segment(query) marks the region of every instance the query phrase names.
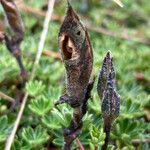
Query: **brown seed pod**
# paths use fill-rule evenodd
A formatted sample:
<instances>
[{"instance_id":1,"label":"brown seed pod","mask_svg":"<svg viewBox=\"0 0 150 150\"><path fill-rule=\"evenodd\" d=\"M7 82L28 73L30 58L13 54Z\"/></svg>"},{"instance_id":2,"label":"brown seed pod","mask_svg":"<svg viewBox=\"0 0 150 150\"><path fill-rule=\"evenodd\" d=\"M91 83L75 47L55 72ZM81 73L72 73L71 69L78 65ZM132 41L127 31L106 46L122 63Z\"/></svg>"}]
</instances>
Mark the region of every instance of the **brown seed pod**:
<instances>
[{"instance_id":1,"label":"brown seed pod","mask_svg":"<svg viewBox=\"0 0 150 150\"><path fill-rule=\"evenodd\" d=\"M104 143L101 149L104 150L106 150L108 145L110 134L111 126L114 120L119 116L120 110L120 97L117 93L115 87L115 72L113 64L113 60L110 54L110 52L108 52L105 57L103 61L102 67L100 71L97 88L97 91L100 98L102 100L101 109L102 116L104 120L104 131L106 134L105 142Z\"/></svg>"},{"instance_id":2,"label":"brown seed pod","mask_svg":"<svg viewBox=\"0 0 150 150\"><path fill-rule=\"evenodd\" d=\"M16 5L15 4L13 0L2 0L0 1L1 3L7 18L10 28L12 31L12 36L9 37L6 33L4 33L0 35L0 41L1 39L5 41L6 46L9 51L16 59L21 71L21 73L20 75L22 79L21 80L25 81L27 77L27 74L24 67L23 62L22 64L21 53L20 46L23 39L24 34L24 30L22 22Z\"/></svg>"},{"instance_id":3,"label":"brown seed pod","mask_svg":"<svg viewBox=\"0 0 150 150\"><path fill-rule=\"evenodd\" d=\"M13 39L14 41L18 42L22 41L24 33L24 30L22 22L17 8L14 2L12 1L14 0L1 0L1 3L3 7L7 17L7 19L11 29L12 29L13 33Z\"/></svg>"},{"instance_id":4,"label":"brown seed pod","mask_svg":"<svg viewBox=\"0 0 150 150\"><path fill-rule=\"evenodd\" d=\"M57 105L63 103L68 103L73 109L74 107L73 117L70 124L68 128L64 130L64 150L70 150L71 148L72 143L80 133L80 131L82 127L82 119L85 114L87 110L87 102L90 97L91 91L93 87L94 81L93 79L93 82L89 82L92 70L93 64L93 55L92 48L90 43L89 36L85 27L81 23L79 18L73 9L69 2L68 3L68 8L66 13L66 17L65 17L60 29L59 36L59 40L58 40L61 53L62 59L64 63L66 71L66 94L60 97L60 100L55 104Z\"/></svg>"},{"instance_id":5,"label":"brown seed pod","mask_svg":"<svg viewBox=\"0 0 150 150\"><path fill-rule=\"evenodd\" d=\"M111 77L109 76L107 83L107 86L104 92L103 96L101 109L102 111L102 115L104 119L109 121L111 122L115 120L119 115L120 109L120 97L117 93L114 87L113 82Z\"/></svg>"},{"instance_id":6,"label":"brown seed pod","mask_svg":"<svg viewBox=\"0 0 150 150\"><path fill-rule=\"evenodd\" d=\"M60 29L59 36L59 46L61 51L62 57L62 59L65 65L67 79L66 90L67 88L66 95L70 97L71 97L70 102L72 104L71 99L74 99L77 103L81 104L85 96L86 91L89 81L92 70L93 64L93 55L91 46L89 38L89 36L86 29L81 23L79 18L71 6L68 2L68 7L65 18Z\"/></svg>"},{"instance_id":7,"label":"brown seed pod","mask_svg":"<svg viewBox=\"0 0 150 150\"><path fill-rule=\"evenodd\" d=\"M101 100L102 100L104 91L106 89L108 78L110 74L111 71L112 80L115 86L115 73L114 68L112 63L113 59L111 56L110 51L108 51L103 61L102 68L100 70L98 82L97 89L98 94Z\"/></svg>"}]
</instances>

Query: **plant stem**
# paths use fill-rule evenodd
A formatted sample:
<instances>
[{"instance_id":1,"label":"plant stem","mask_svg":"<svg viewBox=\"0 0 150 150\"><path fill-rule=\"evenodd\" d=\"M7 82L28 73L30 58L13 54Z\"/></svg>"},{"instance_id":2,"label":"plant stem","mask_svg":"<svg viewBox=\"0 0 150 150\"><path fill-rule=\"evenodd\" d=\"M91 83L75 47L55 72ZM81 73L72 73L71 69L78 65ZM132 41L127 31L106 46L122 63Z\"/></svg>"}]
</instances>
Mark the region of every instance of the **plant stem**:
<instances>
[{"instance_id":1,"label":"plant stem","mask_svg":"<svg viewBox=\"0 0 150 150\"><path fill-rule=\"evenodd\" d=\"M92 30L90 31L105 35L112 37L117 37L121 39L129 41L133 41L139 43L150 45L150 43L149 39L147 39L143 37L135 37L134 35L130 35L126 34L129 32L125 31L127 32L122 32L118 33L120 32L117 33L106 29L101 27L96 27L95 25L95 27L92 25L88 23L90 21L87 21L86 25L87 29ZM44 17L45 15L45 13L39 9L36 9L29 6L27 6L23 3L17 3L19 4L18 6L20 10L21 11L31 14L32 14L39 17L39 16ZM61 19L63 18L56 15L53 15L52 18L53 22L54 21L62 22L63 19Z\"/></svg>"},{"instance_id":2,"label":"plant stem","mask_svg":"<svg viewBox=\"0 0 150 150\"><path fill-rule=\"evenodd\" d=\"M10 102L14 102L15 100L7 95L1 92L0 93L0 97Z\"/></svg>"},{"instance_id":3,"label":"plant stem","mask_svg":"<svg viewBox=\"0 0 150 150\"><path fill-rule=\"evenodd\" d=\"M102 150L106 150L107 149L110 137L111 123L112 122L104 120L104 131L106 135L104 144L102 146Z\"/></svg>"},{"instance_id":4,"label":"plant stem","mask_svg":"<svg viewBox=\"0 0 150 150\"><path fill-rule=\"evenodd\" d=\"M94 150L98 150L98 146L96 146L95 145Z\"/></svg>"},{"instance_id":5,"label":"plant stem","mask_svg":"<svg viewBox=\"0 0 150 150\"><path fill-rule=\"evenodd\" d=\"M71 150L71 145L69 143L69 145L66 143L65 142L63 149L64 150Z\"/></svg>"},{"instance_id":6,"label":"plant stem","mask_svg":"<svg viewBox=\"0 0 150 150\"><path fill-rule=\"evenodd\" d=\"M76 141L78 146L79 146L80 150L84 150L84 148L79 139L77 137Z\"/></svg>"},{"instance_id":7,"label":"plant stem","mask_svg":"<svg viewBox=\"0 0 150 150\"><path fill-rule=\"evenodd\" d=\"M87 109L87 104L88 100L91 96L91 91L92 91L95 79L95 76L93 80L94 81L89 82L89 84L87 88L87 91L86 91L84 100L82 105L74 108L73 117L68 128L64 130L64 145L63 150L71 150L71 148L73 141L77 138L80 133L82 126L82 119L86 113ZM84 149L79 140L78 141L78 145L80 146L80 150L84 150Z\"/></svg>"},{"instance_id":8,"label":"plant stem","mask_svg":"<svg viewBox=\"0 0 150 150\"><path fill-rule=\"evenodd\" d=\"M47 33L48 31L49 23L51 20L51 18L52 14L55 1L56 0L49 0L47 13L46 14L45 20L44 22L43 29L41 37L39 44L36 58L34 64L31 75L30 80L32 81L34 79L36 70L37 70L37 67L39 63L42 53L44 45L46 38ZM16 120L11 133L7 139L5 146L5 150L10 150L16 134L18 127L22 117L23 113L28 97L29 96L27 92L26 92L22 102L21 107L20 109Z\"/></svg>"}]
</instances>

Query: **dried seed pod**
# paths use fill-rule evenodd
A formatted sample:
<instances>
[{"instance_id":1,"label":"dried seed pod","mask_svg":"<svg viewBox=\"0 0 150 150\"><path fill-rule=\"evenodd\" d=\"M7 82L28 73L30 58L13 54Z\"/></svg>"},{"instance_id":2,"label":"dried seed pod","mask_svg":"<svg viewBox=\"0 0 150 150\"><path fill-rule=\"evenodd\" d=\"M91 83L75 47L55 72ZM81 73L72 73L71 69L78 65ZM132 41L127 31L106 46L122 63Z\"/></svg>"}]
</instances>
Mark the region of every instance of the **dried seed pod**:
<instances>
[{"instance_id":1,"label":"dried seed pod","mask_svg":"<svg viewBox=\"0 0 150 150\"><path fill-rule=\"evenodd\" d=\"M104 119L109 121L110 122L111 122L119 116L120 108L120 97L117 93L114 87L114 84L111 76L111 72L110 74L107 82L107 86L104 92L102 102L101 109L102 111L102 115Z\"/></svg>"},{"instance_id":2,"label":"dried seed pod","mask_svg":"<svg viewBox=\"0 0 150 150\"><path fill-rule=\"evenodd\" d=\"M9 51L16 59L21 71L21 76L23 80L26 80L27 76L27 74L25 70L24 66L22 62L21 55L20 45L23 39L24 34L24 30L22 22L16 5L15 4L13 0L2 0L0 1L2 5L7 18L8 22L13 33L11 37L11 39L7 34L3 34L4 36L4 38L7 48Z\"/></svg>"},{"instance_id":3,"label":"dried seed pod","mask_svg":"<svg viewBox=\"0 0 150 150\"><path fill-rule=\"evenodd\" d=\"M1 3L3 7L7 17L10 27L12 30L14 35L13 36L12 40L14 40L16 42L21 42L23 38L24 32L24 30L22 22L17 8L14 2L12 1L14 0L1 0Z\"/></svg>"},{"instance_id":4,"label":"dried seed pod","mask_svg":"<svg viewBox=\"0 0 150 150\"><path fill-rule=\"evenodd\" d=\"M64 61L66 71L67 79L65 100L67 96L68 96L70 100L68 103L73 106L74 104L78 104L74 106L76 107L78 105L82 104L83 101L85 96L86 91L89 81L92 70L93 62L93 55L91 46L88 34L86 29L81 23L79 18L73 9L69 2L68 3L68 7L65 18L60 29L59 36L59 45L61 52L63 61Z\"/></svg>"},{"instance_id":5,"label":"dried seed pod","mask_svg":"<svg viewBox=\"0 0 150 150\"><path fill-rule=\"evenodd\" d=\"M112 59L113 60L109 51L108 51L103 61L102 67L100 71L98 82L97 89L98 94L101 100L102 100L104 91L106 89L107 83L108 78L111 71L111 73L113 82L115 85L115 73L114 68L112 63Z\"/></svg>"},{"instance_id":6,"label":"dried seed pod","mask_svg":"<svg viewBox=\"0 0 150 150\"><path fill-rule=\"evenodd\" d=\"M103 120L104 118L104 131L106 134L105 142L104 143L102 147L102 150L106 150L109 140L110 135L111 125L115 119L119 116L120 108L120 97L117 93L115 87L115 72L113 64L113 59L110 55L110 52L108 52L105 57L103 63L100 73L98 81L97 89L98 93L99 96L102 101L101 109Z\"/></svg>"},{"instance_id":7,"label":"dried seed pod","mask_svg":"<svg viewBox=\"0 0 150 150\"><path fill-rule=\"evenodd\" d=\"M102 102L101 108L102 116L104 120L104 131L106 134L106 136L104 144L102 146L102 150L106 150L107 148L110 136L111 127L114 120L119 116L120 110L120 97L117 93L114 87L114 85L111 73L110 74L107 82L107 86L104 92Z\"/></svg>"},{"instance_id":8,"label":"dried seed pod","mask_svg":"<svg viewBox=\"0 0 150 150\"><path fill-rule=\"evenodd\" d=\"M65 131L64 129L64 150L69 150L71 149L71 145L74 140L79 134L82 127L82 119L86 112L87 108L87 102L90 96L91 91L93 87L94 81L90 83L91 82L89 82L92 70L93 64L93 56L92 49L87 31L80 21L79 17L77 15L68 1L68 7L65 18L60 29L59 36L59 46L61 51L62 59L64 63L66 71L66 77L67 81L66 86L66 94L60 97L59 101L55 104L57 105L63 103L68 103L73 109L74 107L73 117L69 126Z\"/></svg>"}]
</instances>

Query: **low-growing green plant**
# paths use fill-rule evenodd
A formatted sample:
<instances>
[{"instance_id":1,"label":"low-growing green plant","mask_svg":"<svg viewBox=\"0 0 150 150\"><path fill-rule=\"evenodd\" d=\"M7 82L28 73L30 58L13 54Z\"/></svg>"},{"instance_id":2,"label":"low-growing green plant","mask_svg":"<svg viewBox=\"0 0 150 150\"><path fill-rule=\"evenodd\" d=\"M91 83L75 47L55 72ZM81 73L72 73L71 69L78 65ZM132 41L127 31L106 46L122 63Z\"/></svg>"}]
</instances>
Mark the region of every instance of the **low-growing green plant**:
<instances>
[{"instance_id":1,"label":"low-growing green plant","mask_svg":"<svg viewBox=\"0 0 150 150\"><path fill-rule=\"evenodd\" d=\"M11 130L11 128L8 123L8 119L7 116L4 116L0 118L0 143L3 143L5 141Z\"/></svg>"},{"instance_id":2,"label":"low-growing green plant","mask_svg":"<svg viewBox=\"0 0 150 150\"><path fill-rule=\"evenodd\" d=\"M90 29L90 37L94 52L94 61L93 65L95 74L98 75L100 64L102 65L103 57L108 49L111 49L114 59L114 63L116 67L116 84L118 93L121 95L121 104L120 115L112 125L109 144L107 150L116 148L126 150L130 149L149 150L149 138L150 129L148 117L150 111L149 80L149 45L133 42L144 36L143 41L149 38L150 36L148 29L148 16L149 8L146 0L140 1L122 1L124 4L124 8L117 7L117 5L103 1L98 2L94 0L90 4L85 13L80 12L86 17L88 26L92 23L92 29ZM54 104L64 92L65 78L65 70L61 61L51 56L43 54L41 58L39 66L35 75L35 81L27 82L25 90L28 92L29 96L14 142L12 146L12 150L41 150L54 148L59 150L63 145L64 140L63 133L63 129L68 127L72 116L73 110L67 105L62 105L55 108ZM88 104L88 111L83 118L83 124L82 131L78 137L85 149L100 149L104 142L106 136L103 129L103 122L102 117L103 113L100 107L101 103L98 97L95 84L90 98ZM21 13L25 28L24 39L21 46L23 63L30 76L31 70L37 49L37 43L39 42L41 27L42 17L35 15L29 15L25 12ZM0 45L0 91L13 98L17 99L16 93L18 82L18 75L19 69L15 61L6 49L5 45ZM17 115L18 111L20 105L16 105L15 109L10 112L11 102L7 101L3 96L0 100L0 150L4 150L6 140L11 131ZM52 51L57 54L58 51L57 36L60 25L59 21L52 21L50 25L50 29L48 33L46 44L44 50ZM123 40L117 37L111 37L98 33L95 29L94 25L100 26L109 31L111 31L117 34L121 32L125 34L136 35L136 38L132 37L128 40ZM54 14L60 16L60 18L64 16L64 1L60 1L56 4ZM44 1L24 1L26 5L36 7L36 9L41 9L41 5L45 6ZM79 3L76 1L72 1L72 3L76 9L80 9ZM79 144L75 141L72 146L72 149L79 149ZM0 18L2 18L3 13L0 7ZM139 73L142 74L142 78L138 78ZM33 27L37 27L33 33ZM97 83L97 78L95 82Z\"/></svg>"},{"instance_id":3,"label":"low-growing green plant","mask_svg":"<svg viewBox=\"0 0 150 150\"><path fill-rule=\"evenodd\" d=\"M135 147L131 146L133 141L131 140L134 139L141 139L142 142L142 139L148 138L149 135L145 132L148 131L149 127L148 123L146 123L142 120L138 121L134 119L135 120L130 120L130 118L128 119L119 119L116 124L115 127L114 131L111 135L112 139L114 139L116 142L117 147L121 149L121 148L126 146L128 148L132 147L133 150L134 148ZM144 129L146 130L143 130Z\"/></svg>"},{"instance_id":4,"label":"low-growing green plant","mask_svg":"<svg viewBox=\"0 0 150 150\"><path fill-rule=\"evenodd\" d=\"M90 140L89 138L89 142L91 150L99 149L97 148L100 147L104 144L104 142L106 136L104 132L102 127L100 126L97 127L93 125L91 125L89 129L90 134L91 138Z\"/></svg>"}]
</instances>

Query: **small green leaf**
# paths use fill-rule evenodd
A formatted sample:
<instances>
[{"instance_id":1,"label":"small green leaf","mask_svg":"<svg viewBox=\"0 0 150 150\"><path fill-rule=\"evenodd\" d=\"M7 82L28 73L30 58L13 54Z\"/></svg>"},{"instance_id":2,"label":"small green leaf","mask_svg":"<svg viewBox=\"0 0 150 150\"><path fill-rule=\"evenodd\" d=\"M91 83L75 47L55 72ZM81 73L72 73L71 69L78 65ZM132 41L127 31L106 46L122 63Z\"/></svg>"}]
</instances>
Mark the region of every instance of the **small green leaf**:
<instances>
[{"instance_id":1,"label":"small green leaf","mask_svg":"<svg viewBox=\"0 0 150 150\"><path fill-rule=\"evenodd\" d=\"M55 116L55 119L62 125L60 126L67 127L69 125L71 118L72 110L71 110L66 107L67 108L63 107L61 108L61 112L56 109L53 109L52 112Z\"/></svg>"},{"instance_id":2,"label":"small green leaf","mask_svg":"<svg viewBox=\"0 0 150 150\"><path fill-rule=\"evenodd\" d=\"M93 147L92 144L95 146L98 146L96 147L103 145L105 137L105 133L103 132L103 128L100 126L96 127L98 126L95 126L92 124L89 129L90 134L91 138L90 140L89 138L90 143L90 147Z\"/></svg>"},{"instance_id":3,"label":"small green leaf","mask_svg":"<svg viewBox=\"0 0 150 150\"><path fill-rule=\"evenodd\" d=\"M42 118L42 120L43 124L47 126L49 128L53 130L57 130L61 128L60 122L55 118L55 115L51 114L53 115L47 115Z\"/></svg>"},{"instance_id":4,"label":"small green leaf","mask_svg":"<svg viewBox=\"0 0 150 150\"><path fill-rule=\"evenodd\" d=\"M58 137L60 138L55 138L53 141L53 143L57 146L62 146L63 140L63 136L62 138Z\"/></svg>"},{"instance_id":5,"label":"small green leaf","mask_svg":"<svg viewBox=\"0 0 150 150\"><path fill-rule=\"evenodd\" d=\"M52 101L48 99L43 96L41 97L40 97L37 99L32 99L29 105L29 109L34 113L40 116L43 116L44 115L51 110L53 106Z\"/></svg>"},{"instance_id":6,"label":"small green leaf","mask_svg":"<svg viewBox=\"0 0 150 150\"><path fill-rule=\"evenodd\" d=\"M30 127L26 128L24 128L22 133L22 137L28 144L29 145L33 148L35 148L35 147L43 145L49 138L49 137L46 130L40 126L39 126L34 129Z\"/></svg>"},{"instance_id":7,"label":"small green leaf","mask_svg":"<svg viewBox=\"0 0 150 150\"><path fill-rule=\"evenodd\" d=\"M10 128L8 124L8 120L7 116L4 116L0 118L0 143L4 142L6 139L10 131L11 127Z\"/></svg>"},{"instance_id":8,"label":"small green leaf","mask_svg":"<svg viewBox=\"0 0 150 150\"><path fill-rule=\"evenodd\" d=\"M149 128L148 127L146 123L141 121L142 122L134 121L136 120L126 119L122 119L117 121L119 122L115 125L115 129L111 134L112 139L117 140L117 143L123 144L127 146L131 144L132 139L140 139L141 137L140 135L142 134L144 139L148 135L144 133L146 132L144 131ZM144 128L145 130L143 130Z\"/></svg>"},{"instance_id":9,"label":"small green leaf","mask_svg":"<svg viewBox=\"0 0 150 150\"><path fill-rule=\"evenodd\" d=\"M36 81L32 82L34 81L30 82L32 81L28 82L26 85L26 89L29 94L30 95L34 97L38 96L39 95L44 91L45 87L45 85L43 85L42 81Z\"/></svg>"},{"instance_id":10,"label":"small green leaf","mask_svg":"<svg viewBox=\"0 0 150 150\"><path fill-rule=\"evenodd\" d=\"M120 117L125 118L131 119L134 118L142 116L144 113L142 112L140 104L132 101L131 99L127 99L127 101L124 101L123 105L121 107L121 112Z\"/></svg>"},{"instance_id":11,"label":"small green leaf","mask_svg":"<svg viewBox=\"0 0 150 150\"><path fill-rule=\"evenodd\" d=\"M15 139L12 146L12 150L17 150L21 149L21 145L22 145L21 141L18 140L18 137L16 138Z\"/></svg>"}]
</instances>

